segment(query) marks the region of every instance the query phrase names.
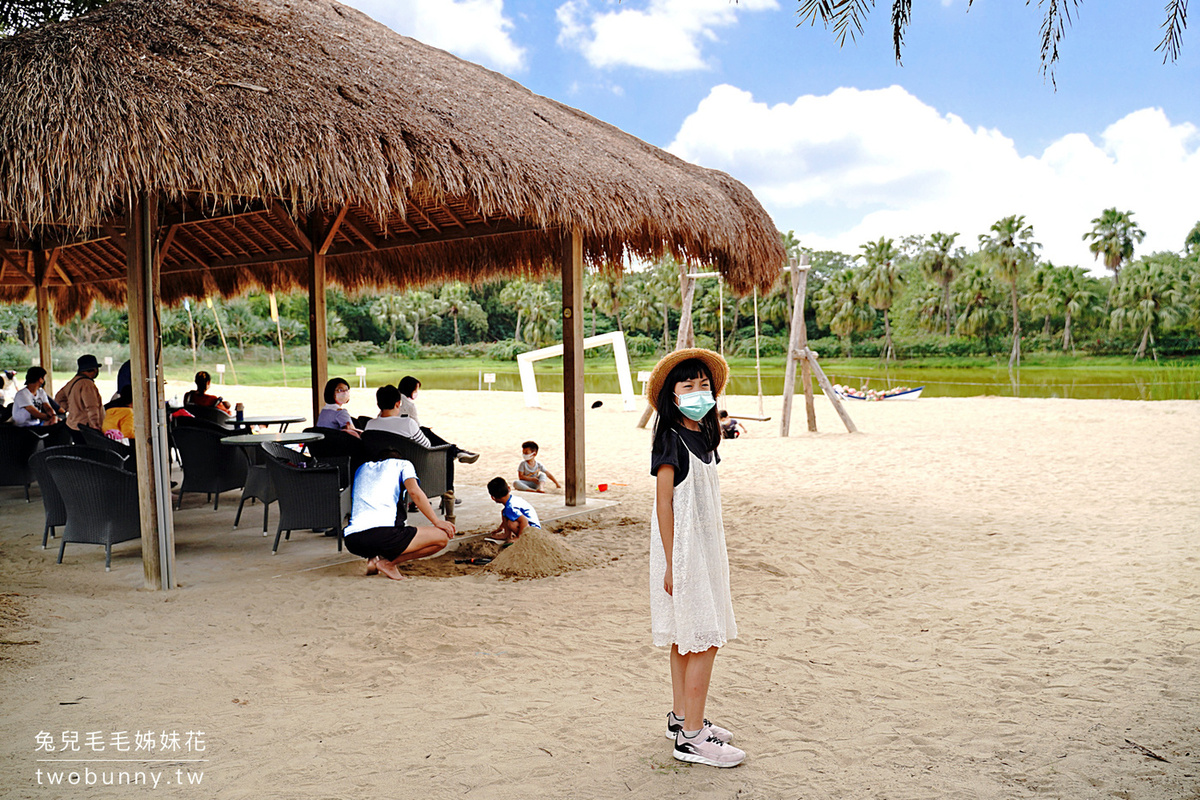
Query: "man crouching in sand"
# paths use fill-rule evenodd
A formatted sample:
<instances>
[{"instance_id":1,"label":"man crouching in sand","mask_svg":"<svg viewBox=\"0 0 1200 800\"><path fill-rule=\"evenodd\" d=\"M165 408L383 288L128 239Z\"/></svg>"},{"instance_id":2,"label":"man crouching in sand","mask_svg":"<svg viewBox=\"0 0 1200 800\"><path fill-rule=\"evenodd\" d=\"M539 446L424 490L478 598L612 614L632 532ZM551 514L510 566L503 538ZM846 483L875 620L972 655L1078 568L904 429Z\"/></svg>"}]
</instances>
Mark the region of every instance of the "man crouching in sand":
<instances>
[{"instance_id":1,"label":"man crouching in sand","mask_svg":"<svg viewBox=\"0 0 1200 800\"><path fill-rule=\"evenodd\" d=\"M451 522L439 520L420 486L413 466L397 450L382 451L377 460L366 462L356 471L353 487L351 519L344 531L345 546L351 553L368 559L367 575L382 573L392 580L400 580L404 577L397 569L398 564L437 553L445 547L457 531ZM414 527L406 525L405 505L401 500L406 489L410 499L433 526Z\"/></svg>"}]
</instances>

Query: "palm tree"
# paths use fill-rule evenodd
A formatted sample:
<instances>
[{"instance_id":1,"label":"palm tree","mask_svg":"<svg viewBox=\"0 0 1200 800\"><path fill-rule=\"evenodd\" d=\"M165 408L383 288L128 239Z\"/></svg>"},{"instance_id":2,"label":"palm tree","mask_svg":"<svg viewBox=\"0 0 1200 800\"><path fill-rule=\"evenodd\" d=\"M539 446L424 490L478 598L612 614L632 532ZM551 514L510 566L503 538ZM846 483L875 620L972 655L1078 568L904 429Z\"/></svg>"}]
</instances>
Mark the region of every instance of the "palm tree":
<instances>
[{"instance_id":1,"label":"palm tree","mask_svg":"<svg viewBox=\"0 0 1200 800\"><path fill-rule=\"evenodd\" d=\"M1082 236L1083 241L1090 240L1089 249L1093 254L1095 259L1103 259L1106 268L1112 271L1114 280L1112 285L1115 291L1119 286L1119 279L1122 263L1133 257L1134 243L1139 243L1145 238L1145 233L1133 220L1133 211L1120 212L1114 207L1102 211L1101 215L1091 221L1093 228Z\"/></svg>"},{"instance_id":2,"label":"palm tree","mask_svg":"<svg viewBox=\"0 0 1200 800\"><path fill-rule=\"evenodd\" d=\"M1196 254L1200 254L1200 221L1198 221L1189 232L1185 239L1184 248L1185 254L1191 255Z\"/></svg>"},{"instance_id":3,"label":"palm tree","mask_svg":"<svg viewBox=\"0 0 1200 800\"><path fill-rule=\"evenodd\" d=\"M899 254L895 247L892 239L882 237L876 242L870 242L861 246L866 266L862 279L862 292L872 308L883 312L885 333L885 346L884 355L885 361L894 358L894 348L891 336L889 314L901 282L900 274L895 262Z\"/></svg>"},{"instance_id":4,"label":"palm tree","mask_svg":"<svg viewBox=\"0 0 1200 800\"><path fill-rule=\"evenodd\" d=\"M956 321L956 331L962 335L982 337L989 356L992 351L989 337L1000 332L1005 318L1002 308L1003 296L995 284L992 273L983 263L968 263L955 284L955 305L961 310Z\"/></svg>"},{"instance_id":5,"label":"palm tree","mask_svg":"<svg viewBox=\"0 0 1200 800\"><path fill-rule=\"evenodd\" d=\"M523 297L524 306L523 310L526 321L522 332L524 340L528 343L536 345L543 345L558 338L558 324L561 317L560 305L554 301L546 290L543 284L533 284L530 291Z\"/></svg>"},{"instance_id":6,"label":"palm tree","mask_svg":"<svg viewBox=\"0 0 1200 800\"><path fill-rule=\"evenodd\" d=\"M1029 293L1023 298L1026 307L1033 316L1043 316L1043 336L1049 338L1051 331L1051 318L1056 309L1050 286L1060 268L1047 261L1038 264L1028 278Z\"/></svg>"},{"instance_id":7,"label":"palm tree","mask_svg":"<svg viewBox=\"0 0 1200 800\"><path fill-rule=\"evenodd\" d=\"M1135 360L1144 357L1147 345L1153 340L1153 329L1174 325L1187 311L1181 306L1182 290L1176 255L1167 253L1157 253L1136 262L1127 270L1126 279L1113 295L1112 325L1119 331L1126 326L1141 330L1141 338Z\"/></svg>"},{"instance_id":8,"label":"palm tree","mask_svg":"<svg viewBox=\"0 0 1200 800\"><path fill-rule=\"evenodd\" d=\"M938 232L930 236L927 245L919 257L919 264L924 277L942 288L942 308L945 324L945 335L950 337L953 314L950 286L961 268L961 254L951 252L958 232L949 234Z\"/></svg>"},{"instance_id":9,"label":"palm tree","mask_svg":"<svg viewBox=\"0 0 1200 800\"><path fill-rule=\"evenodd\" d=\"M396 353L396 331L405 324L405 305L401 295L387 294L379 297L370 307L370 314L372 319L385 330L389 332L388 353Z\"/></svg>"},{"instance_id":10,"label":"palm tree","mask_svg":"<svg viewBox=\"0 0 1200 800\"><path fill-rule=\"evenodd\" d=\"M846 357L850 356L853 333L870 330L874 323L875 314L862 292L863 280L856 269L845 269L833 275L816 294L816 304L819 323L828 327L842 340Z\"/></svg>"},{"instance_id":11,"label":"palm tree","mask_svg":"<svg viewBox=\"0 0 1200 800\"><path fill-rule=\"evenodd\" d=\"M441 314L446 312L446 304L439 298L426 291L411 291L401 296L401 305L403 317L406 327L411 328L413 335L412 342L415 347L420 347L420 326L425 322L437 324L441 322Z\"/></svg>"},{"instance_id":12,"label":"palm tree","mask_svg":"<svg viewBox=\"0 0 1200 800\"><path fill-rule=\"evenodd\" d=\"M647 286L653 297L656 304L661 307L663 330L663 349L669 351L671 348L669 338L669 309L681 305L681 291L680 268L674 258L666 257L658 261L649 272Z\"/></svg>"},{"instance_id":13,"label":"palm tree","mask_svg":"<svg viewBox=\"0 0 1200 800\"><path fill-rule=\"evenodd\" d=\"M986 254L996 275L1009 285L1013 325L1009 369L1020 364L1020 328L1018 285L1021 277L1036 258L1034 250L1041 245L1033 241L1033 227L1025 223L1025 215L1012 215L998 221L991 226L991 235L980 235L979 239L982 251Z\"/></svg>"},{"instance_id":14,"label":"palm tree","mask_svg":"<svg viewBox=\"0 0 1200 800\"><path fill-rule=\"evenodd\" d=\"M1074 345L1072 330L1073 321L1082 318L1094 309L1100 294L1098 287L1099 282L1087 275L1087 271L1079 266L1058 268L1051 279L1047 290L1054 308L1061 309L1064 315L1064 325L1062 345L1063 350L1073 349Z\"/></svg>"},{"instance_id":15,"label":"palm tree","mask_svg":"<svg viewBox=\"0 0 1200 800\"><path fill-rule=\"evenodd\" d=\"M589 302L593 304L593 316L596 310L615 319L619 331L624 332L621 313L624 279L624 273L618 270L612 271L601 270L592 275L587 290ZM593 335L594 333L594 315L593 317Z\"/></svg>"},{"instance_id":16,"label":"palm tree","mask_svg":"<svg viewBox=\"0 0 1200 800\"><path fill-rule=\"evenodd\" d=\"M472 298L469 287L461 282L456 281L444 285L440 293L440 298L445 307L445 312L451 316L453 323L455 346L461 346L459 322L460 315L475 331L486 329L487 321L486 313L481 304Z\"/></svg>"},{"instance_id":17,"label":"palm tree","mask_svg":"<svg viewBox=\"0 0 1200 800\"><path fill-rule=\"evenodd\" d=\"M514 279L506 284L499 294L500 302L517 310L517 316L514 328L514 343L521 343L522 320L523 314L529 303L529 297L538 287L523 279Z\"/></svg>"}]
</instances>

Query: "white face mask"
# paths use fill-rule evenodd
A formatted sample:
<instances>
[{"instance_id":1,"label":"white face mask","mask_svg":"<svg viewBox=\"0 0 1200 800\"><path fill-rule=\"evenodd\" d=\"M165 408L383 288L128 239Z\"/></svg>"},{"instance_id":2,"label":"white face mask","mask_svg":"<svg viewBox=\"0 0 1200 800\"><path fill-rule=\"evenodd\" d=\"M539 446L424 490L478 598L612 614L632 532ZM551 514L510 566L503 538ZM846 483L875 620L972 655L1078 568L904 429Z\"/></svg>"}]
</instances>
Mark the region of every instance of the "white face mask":
<instances>
[{"instance_id":1,"label":"white face mask","mask_svg":"<svg viewBox=\"0 0 1200 800\"><path fill-rule=\"evenodd\" d=\"M527 462L531 463L535 462L536 458L536 454L531 454L527 455L522 452L522 459Z\"/></svg>"}]
</instances>

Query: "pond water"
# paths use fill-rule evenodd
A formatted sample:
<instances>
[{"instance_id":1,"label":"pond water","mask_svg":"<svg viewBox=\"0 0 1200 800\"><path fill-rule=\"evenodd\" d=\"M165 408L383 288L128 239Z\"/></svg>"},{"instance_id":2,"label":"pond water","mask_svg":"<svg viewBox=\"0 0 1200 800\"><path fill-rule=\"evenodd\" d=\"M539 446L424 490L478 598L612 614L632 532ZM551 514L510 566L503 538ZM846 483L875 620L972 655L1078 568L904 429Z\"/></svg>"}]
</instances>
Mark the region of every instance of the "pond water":
<instances>
[{"instance_id":1,"label":"pond water","mask_svg":"<svg viewBox=\"0 0 1200 800\"><path fill-rule=\"evenodd\" d=\"M923 397L962 397L992 395L1001 396L1147 400L1200 399L1200 366L1171 366L1129 369L1118 367L1086 367L1082 368L1024 367L1010 379L1007 368L894 368L890 369L855 367L846 371L831 363L824 366L831 381L858 388L924 387ZM479 370L462 370L430 364L430 368L417 372L425 389L484 389ZM618 379L613 365L590 361L586 362L585 391L591 393L619 393ZM553 361L537 365L536 372L539 391L558 392L562 391L561 365ZM753 368L734 368L728 393L740 395L757 395L757 381ZM494 391L521 391L520 378L515 364L488 368L495 373ZM762 375L762 392L768 396L783 394L783 371L777 368ZM410 363L406 373L372 369L369 380L372 386L395 382L413 371ZM640 391L642 386L635 381L635 390Z\"/></svg>"}]
</instances>

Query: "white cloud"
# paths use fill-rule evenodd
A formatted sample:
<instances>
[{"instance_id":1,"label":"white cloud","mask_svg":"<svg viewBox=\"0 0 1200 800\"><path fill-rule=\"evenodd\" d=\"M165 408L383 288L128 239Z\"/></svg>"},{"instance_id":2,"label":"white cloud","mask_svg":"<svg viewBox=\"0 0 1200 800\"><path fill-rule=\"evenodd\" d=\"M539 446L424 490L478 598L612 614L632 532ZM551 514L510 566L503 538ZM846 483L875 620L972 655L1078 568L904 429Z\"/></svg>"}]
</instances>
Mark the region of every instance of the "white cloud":
<instances>
[{"instance_id":1,"label":"white cloud","mask_svg":"<svg viewBox=\"0 0 1200 800\"><path fill-rule=\"evenodd\" d=\"M559 45L579 49L594 67L633 66L657 71L676 72L708 68L701 51L704 43L718 40L717 29L737 24L737 13L777 9L777 0L654 0L638 3L627 0L618 7L609 2L605 5L612 10L598 11L591 8L591 0L569 0L556 10L560 28Z\"/></svg>"},{"instance_id":2,"label":"white cloud","mask_svg":"<svg viewBox=\"0 0 1200 800\"><path fill-rule=\"evenodd\" d=\"M400 33L430 45L452 52L461 57L504 71L519 71L525 66L525 50L517 45L512 38L513 23L504 13L503 0L342 0Z\"/></svg>"},{"instance_id":3,"label":"white cloud","mask_svg":"<svg viewBox=\"0 0 1200 800\"><path fill-rule=\"evenodd\" d=\"M1101 271L1081 237L1104 208L1115 206L1132 212L1147 236L1137 253L1180 249L1187 233L1200 216L1200 133L1192 123L1172 124L1160 108L1134 111L1106 128L1096 143L1080 132L1061 137L1036 157L1019 155L1012 141L996 130L970 126L954 114L942 114L897 86L868 92L846 87L823 96L802 96L793 103L769 107L734 86L716 86L683 123L669 150L690 161L729 172L752 188L782 230L794 229L805 245L857 253L859 245L874 238L959 231L958 242L971 248L994 221L1011 214L1025 214L1046 257L1058 264L1076 264Z\"/></svg>"}]
</instances>

